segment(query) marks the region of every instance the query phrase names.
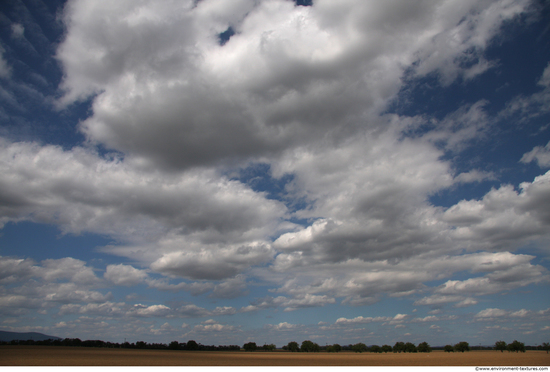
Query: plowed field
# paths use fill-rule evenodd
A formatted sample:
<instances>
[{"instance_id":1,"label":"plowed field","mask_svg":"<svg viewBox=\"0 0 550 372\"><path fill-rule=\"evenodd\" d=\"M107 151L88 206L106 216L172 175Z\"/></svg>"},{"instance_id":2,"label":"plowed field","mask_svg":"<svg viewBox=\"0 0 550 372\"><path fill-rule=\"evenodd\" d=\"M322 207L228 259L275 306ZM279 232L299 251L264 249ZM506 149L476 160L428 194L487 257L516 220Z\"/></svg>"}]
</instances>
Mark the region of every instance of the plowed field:
<instances>
[{"instance_id":1,"label":"plowed field","mask_svg":"<svg viewBox=\"0 0 550 372\"><path fill-rule=\"evenodd\" d=\"M64 347L32 346L0 346L0 365L7 366L550 366L550 355L543 351L528 351L524 353L514 353L491 351L474 351L463 353L447 353L436 351L426 354L393 354L353 353L349 352L329 353L252 352L213 352L158 350L113 349Z\"/></svg>"}]
</instances>

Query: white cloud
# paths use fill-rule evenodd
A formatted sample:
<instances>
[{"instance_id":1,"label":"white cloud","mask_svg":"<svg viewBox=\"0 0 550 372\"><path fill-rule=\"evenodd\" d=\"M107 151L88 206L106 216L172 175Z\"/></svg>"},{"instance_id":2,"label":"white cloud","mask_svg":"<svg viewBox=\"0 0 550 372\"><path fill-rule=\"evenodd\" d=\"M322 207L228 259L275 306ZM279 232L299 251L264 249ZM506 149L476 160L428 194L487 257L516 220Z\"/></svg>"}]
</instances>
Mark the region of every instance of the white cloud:
<instances>
[{"instance_id":1,"label":"white cloud","mask_svg":"<svg viewBox=\"0 0 550 372\"><path fill-rule=\"evenodd\" d=\"M416 318L411 321L414 322L432 322L441 320L436 316L432 315L421 318Z\"/></svg>"},{"instance_id":2,"label":"white cloud","mask_svg":"<svg viewBox=\"0 0 550 372\"><path fill-rule=\"evenodd\" d=\"M327 304L331 304L335 303L335 299L324 295L322 296L306 294L305 295L294 298L284 302L282 305L287 307L283 311L291 311L295 310L299 308L314 307L323 306Z\"/></svg>"},{"instance_id":3,"label":"white cloud","mask_svg":"<svg viewBox=\"0 0 550 372\"><path fill-rule=\"evenodd\" d=\"M547 233L550 222L550 216L548 212L547 195L550 190L550 172L543 175L536 177L532 183L527 182L521 183L519 194L511 185L503 185L498 189L494 189L489 192L480 200L461 201L447 210L443 216L443 220L458 227L451 236L458 241L462 240L477 244L477 249L503 249L510 248L518 243Z\"/></svg>"},{"instance_id":4,"label":"white cloud","mask_svg":"<svg viewBox=\"0 0 550 372\"><path fill-rule=\"evenodd\" d=\"M149 162L154 162L173 167L187 167L199 164L216 164L223 158L248 158L276 153L286 148L322 138L329 132L339 135L367 112L383 109L387 99L398 93L405 67L417 62L415 73L422 75L437 71L446 85L460 76L469 79L489 68L492 64L482 59L482 52L504 22L525 11L529 1L500 0L495 2L451 1L440 4L428 1L412 6L406 2L386 3L351 1L337 5L327 1L316 1L313 7L295 7L291 1L239 1L231 11L214 1L166 3L160 6L155 2L120 3L83 1L68 3L64 13L67 35L56 53L65 70L63 104L94 94L93 116L83 122L81 128L88 138ZM237 32L223 47L218 44L216 35L231 25Z\"/></svg>"},{"instance_id":5,"label":"white cloud","mask_svg":"<svg viewBox=\"0 0 550 372\"><path fill-rule=\"evenodd\" d=\"M242 296L248 293L247 288L246 282L246 278L242 275L237 275L236 277L226 280L216 285L213 290L211 297L222 298L233 298Z\"/></svg>"},{"instance_id":6,"label":"white cloud","mask_svg":"<svg viewBox=\"0 0 550 372\"><path fill-rule=\"evenodd\" d=\"M29 278L34 275L35 271L35 262L31 259L17 259L5 257L0 257L0 284L6 284L23 280Z\"/></svg>"},{"instance_id":7,"label":"white cloud","mask_svg":"<svg viewBox=\"0 0 550 372\"><path fill-rule=\"evenodd\" d=\"M148 277L147 273L141 270L137 269L130 265L118 264L120 265L108 265L104 274L104 278L110 281L116 285L131 286L136 285L144 281Z\"/></svg>"},{"instance_id":8,"label":"white cloud","mask_svg":"<svg viewBox=\"0 0 550 372\"><path fill-rule=\"evenodd\" d=\"M399 323L405 320L409 316L405 314L397 314L393 317L387 317L383 316L373 317L367 317L359 316L351 319L343 318L338 318L335 323L337 325L365 324L373 322L388 322L391 324Z\"/></svg>"},{"instance_id":9,"label":"white cloud","mask_svg":"<svg viewBox=\"0 0 550 372\"><path fill-rule=\"evenodd\" d=\"M139 304L133 306L129 312L128 315L142 316L147 317L164 317L172 313L172 310L168 307L164 305L156 305L146 306Z\"/></svg>"},{"instance_id":10,"label":"white cloud","mask_svg":"<svg viewBox=\"0 0 550 372\"><path fill-rule=\"evenodd\" d=\"M0 276L0 283L20 283L32 277L41 279L47 282L54 282L60 280L68 280L74 284L85 285L90 285L97 284L99 281L91 267L86 266L86 262L69 257L57 259L49 259L42 261L38 264L31 259L17 259L0 256L0 266L2 273Z\"/></svg>"},{"instance_id":11,"label":"white cloud","mask_svg":"<svg viewBox=\"0 0 550 372\"><path fill-rule=\"evenodd\" d=\"M23 25L21 24L15 23L11 25L12 37L15 38L23 38L24 36L24 32L25 30Z\"/></svg>"},{"instance_id":12,"label":"white cloud","mask_svg":"<svg viewBox=\"0 0 550 372\"><path fill-rule=\"evenodd\" d=\"M3 222L31 217L38 222L57 223L64 231L76 233L83 231L111 234L130 240L136 232L134 226L141 226L147 235L158 234L162 229L171 228L210 233L209 240L220 239L220 235L261 236L262 229L272 228L276 218L285 212L284 206L255 193L238 182L229 180L210 170L198 170L175 175L140 169L139 165L119 158L100 158L97 153L77 147L67 152L56 146L41 146L29 143L8 143L3 140L0 144L1 171L8 176L3 178L3 197L10 198L11 203L2 207Z\"/></svg>"},{"instance_id":13,"label":"white cloud","mask_svg":"<svg viewBox=\"0 0 550 372\"><path fill-rule=\"evenodd\" d=\"M367 317L359 316L357 317L352 319L342 318L338 318L335 323L336 324L355 324L359 323L360 324L365 323L369 323L375 320L371 317ZM385 321L387 317L382 317L385 319L379 319Z\"/></svg>"},{"instance_id":14,"label":"white cloud","mask_svg":"<svg viewBox=\"0 0 550 372\"><path fill-rule=\"evenodd\" d=\"M472 140L478 140L484 138L488 133L491 127L492 121L488 116L484 109L488 102L483 100L470 105L466 105L451 113L440 121L434 119L428 124L432 130L423 135L423 138L439 146L444 147L446 151L459 152L472 145ZM480 177L479 173L471 174L467 173L455 181L461 182L467 182Z\"/></svg>"},{"instance_id":15,"label":"white cloud","mask_svg":"<svg viewBox=\"0 0 550 372\"><path fill-rule=\"evenodd\" d=\"M278 331L285 330L292 330L296 328L298 326L295 324L291 324L287 322L282 322L276 325L272 325L272 327L273 329Z\"/></svg>"},{"instance_id":16,"label":"white cloud","mask_svg":"<svg viewBox=\"0 0 550 372\"><path fill-rule=\"evenodd\" d=\"M475 317L478 318L488 318L501 317L509 314L509 312L505 310L494 308L489 308L484 310L483 310L476 314Z\"/></svg>"},{"instance_id":17,"label":"white cloud","mask_svg":"<svg viewBox=\"0 0 550 372\"><path fill-rule=\"evenodd\" d=\"M190 282L192 283L181 282L177 284L171 284L167 281L162 279L148 279L146 281L149 287L158 289L164 291L170 291L175 292L183 290L187 291L193 295L199 295L210 291L214 288L214 284L210 282Z\"/></svg>"},{"instance_id":18,"label":"white cloud","mask_svg":"<svg viewBox=\"0 0 550 372\"><path fill-rule=\"evenodd\" d=\"M484 59L482 52L505 20L511 19L524 11L529 1L516 1L502 0L504 1L484 2L475 1L461 2L447 2L437 7L440 32L436 34L433 29L425 38L426 47L420 52L420 62L417 73L426 74L434 70L438 72L441 81L444 85L448 85L461 75L467 81L491 67L491 63ZM444 22L448 22L453 26L448 29L442 28L446 26ZM463 11L469 8L471 12L464 15Z\"/></svg>"},{"instance_id":19,"label":"white cloud","mask_svg":"<svg viewBox=\"0 0 550 372\"><path fill-rule=\"evenodd\" d=\"M425 297L423 298L414 302L414 305L428 305L435 306L442 305L448 303L455 302L459 302L464 300L464 297L460 296L455 296L435 295L431 295L433 296Z\"/></svg>"},{"instance_id":20,"label":"white cloud","mask_svg":"<svg viewBox=\"0 0 550 372\"><path fill-rule=\"evenodd\" d=\"M539 146L534 147L530 152L524 154L520 160L520 162L525 163L529 163L535 160L541 168L546 167L550 167L550 141L545 147ZM546 70L550 71L550 67Z\"/></svg>"},{"instance_id":21,"label":"white cloud","mask_svg":"<svg viewBox=\"0 0 550 372\"><path fill-rule=\"evenodd\" d=\"M114 303L109 301L102 303L92 303L84 305L72 304L66 304L61 306L59 311L59 315L72 314L91 314L103 316L122 316L126 314L128 307L125 303Z\"/></svg>"},{"instance_id":22,"label":"white cloud","mask_svg":"<svg viewBox=\"0 0 550 372\"><path fill-rule=\"evenodd\" d=\"M480 182L486 180L495 180L495 175L491 172L485 172L477 170L476 171L475 169L468 172L465 172L461 173L455 177L455 181L459 183L463 183Z\"/></svg>"},{"instance_id":23,"label":"white cloud","mask_svg":"<svg viewBox=\"0 0 550 372\"><path fill-rule=\"evenodd\" d=\"M469 297L459 302L454 306L457 307L465 307L477 304L479 300L475 300L474 298Z\"/></svg>"},{"instance_id":24,"label":"white cloud","mask_svg":"<svg viewBox=\"0 0 550 372\"><path fill-rule=\"evenodd\" d=\"M234 276L252 265L256 265L270 260L273 256L273 252L268 244L261 242L251 242L250 244L242 245L224 245L218 244L198 246L196 249L188 243L187 251L179 251L167 253L151 264L151 268L155 271L171 275L195 279L212 279L217 280L229 278ZM221 287L218 287L218 291L221 291Z\"/></svg>"},{"instance_id":25,"label":"white cloud","mask_svg":"<svg viewBox=\"0 0 550 372\"><path fill-rule=\"evenodd\" d=\"M57 259L48 259L41 262L41 266L35 266L35 274L41 277L48 282L60 279L67 279L74 283L81 284L92 284L97 282L98 280L92 268L87 266L86 267L86 262L68 257L67 258Z\"/></svg>"},{"instance_id":26,"label":"white cloud","mask_svg":"<svg viewBox=\"0 0 550 372\"><path fill-rule=\"evenodd\" d=\"M104 294L100 292L86 289L81 289L73 283L61 283L63 284L39 286L35 289L44 297L44 301L49 301L63 303L73 303L77 302L90 303L100 303L112 299L112 295L111 292Z\"/></svg>"},{"instance_id":27,"label":"white cloud","mask_svg":"<svg viewBox=\"0 0 550 372\"><path fill-rule=\"evenodd\" d=\"M519 310L510 314L510 316L515 317L526 317L530 312L525 309L520 309L522 310Z\"/></svg>"},{"instance_id":28,"label":"white cloud","mask_svg":"<svg viewBox=\"0 0 550 372\"><path fill-rule=\"evenodd\" d=\"M237 327L228 325L221 324L216 321L212 319L209 320L201 323L193 328L192 332L204 333L205 332L218 332L235 331Z\"/></svg>"},{"instance_id":29,"label":"white cloud","mask_svg":"<svg viewBox=\"0 0 550 372\"><path fill-rule=\"evenodd\" d=\"M94 152L76 147L69 151L53 146L40 146L28 143L8 143L3 140L0 145L1 169L3 173L1 199L10 200L0 207L0 223L29 219L33 221L56 224L66 233L78 233L85 231L111 235L123 243L115 248L108 247L103 250L141 261L146 265L153 264L154 269L169 274L202 279L221 279L231 277L251 266L271 259L273 252L265 240L267 236L277 230L286 209L281 202L266 199L264 195L254 192L238 181L232 181L211 170L198 170L177 174L143 170L136 164L118 159L101 158Z\"/></svg>"}]
</instances>

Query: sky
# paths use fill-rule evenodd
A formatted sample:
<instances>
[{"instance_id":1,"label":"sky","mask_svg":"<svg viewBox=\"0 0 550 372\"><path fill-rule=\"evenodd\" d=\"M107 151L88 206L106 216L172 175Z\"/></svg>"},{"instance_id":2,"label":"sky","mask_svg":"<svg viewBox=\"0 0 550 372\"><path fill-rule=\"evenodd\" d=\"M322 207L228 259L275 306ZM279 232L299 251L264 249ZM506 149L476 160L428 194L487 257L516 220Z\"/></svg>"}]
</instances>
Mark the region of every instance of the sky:
<instances>
[{"instance_id":1,"label":"sky","mask_svg":"<svg viewBox=\"0 0 550 372\"><path fill-rule=\"evenodd\" d=\"M0 330L119 342L168 342L193 340L206 345L277 344L308 340L321 344L393 344L398 341L442 345L466 341L473 345L492 345L499 340L536 345L550 341L550 8L549 0L310 0L165 0L5 0L0 7Z\"/></svg>"}]
</instances>

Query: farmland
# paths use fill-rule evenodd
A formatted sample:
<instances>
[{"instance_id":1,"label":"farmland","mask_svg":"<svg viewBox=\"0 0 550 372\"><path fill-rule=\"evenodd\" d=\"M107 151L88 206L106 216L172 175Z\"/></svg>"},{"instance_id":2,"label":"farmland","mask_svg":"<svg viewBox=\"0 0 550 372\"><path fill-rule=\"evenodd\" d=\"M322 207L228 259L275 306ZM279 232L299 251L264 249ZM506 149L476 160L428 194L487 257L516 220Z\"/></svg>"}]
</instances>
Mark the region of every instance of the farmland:
<instances>
[{"instance_id":1,"label":"farmland","mask_svg":"<svg viewBox=\"0 0 550 372\"><path fill-rule=\"evenodd\" d=\"M355 353L351 352L329 353L294 353L281 351L269 352L225 352L123 349L42 346L20 346L2 345L0 349L0 365L7 366L546 366L550 365L550 355L544 351L530 350L524 353L515 353L492 351L472 351L464 353L446 353L442 351L436 351L429 353Z\"/></svg>"}]
</instances>

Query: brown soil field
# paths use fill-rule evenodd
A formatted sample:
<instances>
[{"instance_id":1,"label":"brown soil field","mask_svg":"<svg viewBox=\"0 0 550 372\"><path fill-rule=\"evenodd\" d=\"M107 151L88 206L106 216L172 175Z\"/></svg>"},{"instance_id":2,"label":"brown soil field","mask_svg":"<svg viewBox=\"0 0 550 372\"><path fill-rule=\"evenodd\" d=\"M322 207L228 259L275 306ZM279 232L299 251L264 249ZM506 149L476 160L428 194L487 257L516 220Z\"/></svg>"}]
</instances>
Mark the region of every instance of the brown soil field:
<instances>
[{"instance_id":1,"label":"brown soil field","mask_svg":"<svg viewBox=\"0 0 550 372\"><path fill-rule=\"evenodd\" d=\"M66 347L37 346L0 346L0 365L5 366L550 366L550 355L543 351L528 351L524 353L513 353L493 351L472 351L464 353L445 353L440 351L424 354L389 353L385 354L343 352L337 353L248 352L222 352L120 349Z\"/></svg>"}]
</instances>

